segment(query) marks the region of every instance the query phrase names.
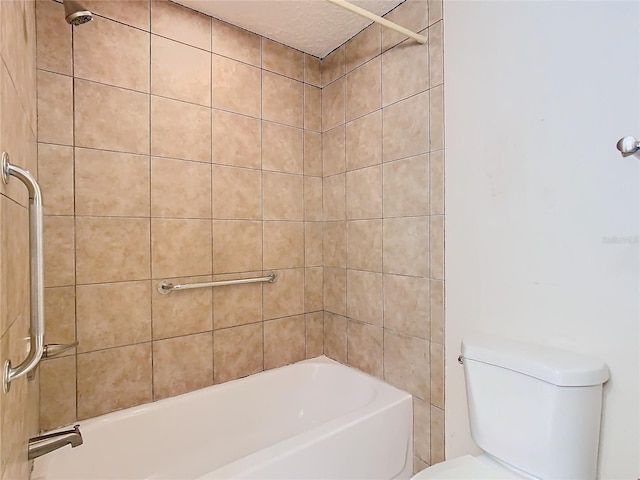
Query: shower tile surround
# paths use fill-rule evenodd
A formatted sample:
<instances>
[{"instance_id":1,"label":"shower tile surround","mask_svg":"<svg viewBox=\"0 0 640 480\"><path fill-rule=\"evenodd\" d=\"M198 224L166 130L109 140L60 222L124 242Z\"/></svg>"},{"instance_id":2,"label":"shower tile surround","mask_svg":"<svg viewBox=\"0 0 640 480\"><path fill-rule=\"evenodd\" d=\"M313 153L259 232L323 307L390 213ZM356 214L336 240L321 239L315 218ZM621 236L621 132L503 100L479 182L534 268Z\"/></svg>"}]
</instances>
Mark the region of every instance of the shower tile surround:
<instances>
[{"instance_id":1,"label":"shower tile surround","mask_svg":"<svg viewBox=\"0 0 640 480\"><path fill-rule=\"evenodd\" d=\"M77 351L42 363L41 371L41 428L46 429L123 408L171 396L322 354L375 375L414 394L415 470L444 459L443 249L444 185L442 26L441 2L408 0L386 16L430 38L424 47L374 24L321 60L164 0L134 0L126 11L107 1L85 2L97 15L97 21L72 29L64 21L62 5L51 0L37 0L38 166L45 202L45 271L48 344L81 341ZM249 277L275 271L280 275L276 283L186 291L163 296L155 291L159 279L187 282Z\"/></svg>"}]
</instances>

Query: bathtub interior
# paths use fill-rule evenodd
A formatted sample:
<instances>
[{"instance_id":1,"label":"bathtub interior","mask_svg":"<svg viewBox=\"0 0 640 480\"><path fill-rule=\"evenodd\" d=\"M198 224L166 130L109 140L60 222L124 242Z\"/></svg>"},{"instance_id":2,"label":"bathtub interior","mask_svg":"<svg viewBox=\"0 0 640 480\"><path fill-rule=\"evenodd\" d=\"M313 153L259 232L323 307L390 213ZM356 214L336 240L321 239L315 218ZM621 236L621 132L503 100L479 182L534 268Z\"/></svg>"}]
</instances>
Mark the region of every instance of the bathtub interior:
<instances>
[{"instance_id":1,"label":"bathtub interior","mask_svg":"<svg viewBox=\"0 0 640 480\"><path fill-rule=\"evenodd\" d=\"M32 480L57 479L74 480L109 479L128 480L172 478L194 479L274 445L320 427L324 428L335 422L334 430L353 413L366 409L379 402L390 402L388 396L399 391L380 381L323 357L314 359L168 399L81 422L85 445L75 449L65 448L37 460Z\"/></svg>"}]
</instances>

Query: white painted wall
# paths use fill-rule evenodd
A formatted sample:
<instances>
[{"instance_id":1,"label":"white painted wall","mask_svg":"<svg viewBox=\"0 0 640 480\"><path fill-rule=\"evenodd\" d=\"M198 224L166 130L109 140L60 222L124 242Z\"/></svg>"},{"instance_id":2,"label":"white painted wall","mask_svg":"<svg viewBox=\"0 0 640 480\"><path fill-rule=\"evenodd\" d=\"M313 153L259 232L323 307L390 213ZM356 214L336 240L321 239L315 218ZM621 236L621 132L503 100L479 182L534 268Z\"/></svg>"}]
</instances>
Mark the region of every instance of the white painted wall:
<instances>
[{"instance_id":1,"label":"white painted wall","mask_svg":"<svg viewBox=\"0 0 640 480\"><path fill-rule=\"evenodd\" d=\"M552 344L603 358L611 369L611 378L606 386L601 441L600 477L606 479L640 479L640 272L639 268L640 158L621 158L615 148L617 139L628 134L640 137L640 2L493 2L445 1L446 229L446 450L448 458L475 451L468 430L463 373L456 361L462 336L473 329L538 343Z\"/></svg>"}]
</instances>

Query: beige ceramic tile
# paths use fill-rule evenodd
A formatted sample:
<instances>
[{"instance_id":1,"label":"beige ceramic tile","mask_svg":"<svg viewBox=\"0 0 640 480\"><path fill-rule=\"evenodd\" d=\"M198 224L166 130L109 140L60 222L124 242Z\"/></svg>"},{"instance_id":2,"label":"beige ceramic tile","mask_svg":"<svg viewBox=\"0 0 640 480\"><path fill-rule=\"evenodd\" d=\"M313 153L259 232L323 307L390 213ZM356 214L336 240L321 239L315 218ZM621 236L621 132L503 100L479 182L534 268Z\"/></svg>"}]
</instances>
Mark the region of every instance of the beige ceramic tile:
<instances>
[{"instance_id":1,"label":"beige ceramic tile","mask_svg":"<svg viewBox=\"0 0 640 480\"><path fill-rule=\"evenodd\" d=\"M148 93L149 89L149 79L150 41L149 34L138 29L108 19L100 18L74 31L73 38L74 77Z\"/></svg>"},{"instance_id":2,"label":"beige ceramic tile","mask_svg":"<svg viewBox=\"0 0 640 480\"><path fill-rule=\"evenodd\" d=\"M383 235L382 220L359 220L357 221L348 221L347 268L378 272L382 272L382 241Z\"/></svg>"},{"instance_id":3,"label":"beige ceramic tile","mask_svg":"<svg viewBox=\"0 0 640 480\"><path fill-rule=\"evenodd\" d=\"M211 17L182 6L167 0L151 0L151 32L166 37L206 50L211 50Z\"/></svg>"},{"instance_id":4,"label":"beige ceramic tile","mask_svg":"<svg viewBox=\"0 0 640 480\"><path fill-rule=\"evenodd\" d=\"M261 322L256 324L247 325L215 331L214 336L214 383L221 383L246 376L263 370L263 326Z\"/></svg>"},{"instance_id":5,"label":"beige ceramic tile","mask_svg":"<svg viewBox=\"0 0 640 480\"><path fill-rule=\"evenodd\" d=\"M304 131L304 175L323 176L322 153L322 135L319 133Z\"/></svg>"},{"instance_id":6,"label":"beige ceramic tile","mask_svg":"<svg viewBox=\"0 0 640 480\"><path fill-rule=\"evenodd\" d=\"M443 55L444 55L443 46L443 22L439 21L430 27L428 34L429 38L430 84L433 86L441 85L444 80Z\"/></svg>"},{"instance_id":7,"label":"beige ceramic tile","mask_svg":"<svg viewBox=\"0 0 640 480\"><path fill-rule=\"evenodd\" d=\"M323 254L322 250L323 236L323 226L322 222L305 222L305 266L321 266L323 263Z\"/></svg>"},{"instance_id":8,"label":"beige ceramic tile","mask_svg":"<svg viewBox=\"0 0 640 480\"><path fill-rule=\"evenodd\" d=\"M421 31L428 26L428 9L427 0L408 0L383 17L389 20L397 23L410 30L417 32ZM383 29L382 34L382 51L386 51L389 48L406 39L405 36L390 29ZM407 41L414 42L412 39Z\"/></svg>"},{"instance_id":9,"label":"beige ceramic tile","mask_svg":"<svg viewBox=\"0 0 640 480\"><path fill-rule=\"evenodd\" d=\"M75 190L76 214L88 216L149 216L149 209L150 195L149 158L145 156L112 152L91 149L75 148Z\"/></svg>"},{"instance_id":10,"label":"beige ceramic tile","mask_svg":"<svg viewBox=\"0 0 640 480\"><path fill-rule=\"evenodd\" d=\"M214 329L218 329L232 327L262 321L262 310L263 288L263 284L246 284L218 287L214 288ZM242 274L224 275L216 276L215 281L262 276L262 272L248 272Z\"/></svg>"},{"instance_id":11,"label":"beige ceramic tile","mask_svg":"<svg viewBox=\"0 0 640 480\"><path fill-rule=\"evenodd\" d=\"M212 45L214 53L250 64L259 67L261 63L261 37L248 31L227 23L221 21L214 18L212 21Z\"/></svg>"},{"instance_id":12,"label":"beige ceramic tile","mask_svg":"<svg viewBox=\"0 0 640 480\"><path fill-rule=\"evenodd\" d=\"M304 56L304 79L305 83L320 87L322 86L321 71L321 61L316 57L306 54Z\"/></svg>"},{"instance_id":13,"label":"beige ceramic tile","mask_svg":"<svg viewBox=\"0 0 640 480\"><path fill-rule=\"evenodd\" d=\"M210 220L182 219L152 219L151 228L152 277L157 279L168 277L206 275L212 273L212 237ZM189 248L183 248L188 244Z\"/></svg>"},{"instance_id":14,"label":"beige ceramic tile","mask_svg":"<svg viewBox=\"0 0 640 480\"><path fill-rule=\"evenodd\" d=\"M431 425L430 429L431 439L431 465L445 461L445 437L444 433L445 425L445 418L444 411L441 409L432 405L431 408Z\"/></svg>"},{"instance_id":15,"label":"beige ceramic tile","mask_svg":"<svg viewBox=\"0 0 640 480\"><path fill-rule=\"evenodd\" d=\"M110 349L78 355L77 360L77 383L78 419L84 419L93 417L117 410L149 402L152 400L152 375L151 344L147 343Z\"/></svg>"},{"instance_id":16,"label":"beige ceramic tile","mask_svg":"<svg viewBox=\"0 0 640 480\"><path fill-rule=\"evenodd\" d=\"M303 130L270 122L262 122L262 168L265 170L302 174L304 169L304 143Z\"/></svg>"},{"instance_id":17,"label":"beige ceramic tile","mask_svg":"<svg viewBox=\"0 0 640 480\"><path fill-rule=\"evenodd\" d=\"M73 78L39 70L37 74L38 90L38 139L42 142L69 145L73 145Z\"/></svg>"},{"instance_id":18,"label":"beige ceramic tile","mask_svg":"<svg viewBox=\"0 0 640 480\"><path fill-rule=\"evenodd\" d=\"M263 268L267 270L274 269L291 268L304 267L304 226L303 222L291 222L265 221L263 225Z\"/></svg>"},{"instance_id":19,"label":"beige ceramic tile","mask_svg":"<svg viewBox=\"0 0 640 480\"><path fill-rule=\"evenodd\" d=\"M386 106L424 91L428 89L430 84L429 75L429 44L421 45L414 41L406 41L383 53L382 58L382 105Z\"/></svg>"},{"instance_id":20,"label":"beige ceramic tile","mask_svg":"<svg viewBox=\"0 0 640 480\"><path fill-rule=\"evenodd\" d=\"M263 198L264 220L281 220L302 221L304 217L303 188L303 177L299 175L282 174L278 173L263 172Z\"/></svg>"},{"instance_id":21,"label":"beige ceramic tile","mask_svg":"<svg viewBox=\"0 0 640 480\"><path fill-rule=\"evenodd\" d=\"M429 158L426 154L384 164L383 178L384 206L384 217L427 215L430 213L429 202Z\"/></svg>"},{"instance_id":22,"label":"beige ceramic tile","mask_svg":"<svg viewBox=\"0 0 640 480\"><path fill-rule=\"evenodd\" d=\"M304 110L303 106L304 100L303 83L291 79L283 76L265 71L262 72L262 115L263 119L272 121L299 128L303 128Z\"/></svg>"},{"instance_id":23,"label":"beige ceramic tile","mask_svg":"<svg viewBox=\"0 0 640 480\"><path fill-rule=\"evenodd\" d=\"M207 288L181 291L179 295L163 295L156 291L158 281L152 281L152 331L154 340L211 331L212 327L213 289ZM202 277L172 278L167 280L174 284L208 282L212 278L208 276Z\"/></svg>"},{"instance_id":24,"label":"beige ceramic tile","mask_svg":"<svg viewBox=\"0 0 640 480\"><path fill-rule=\"evenodd\" d=\"M19 101L24 107L28 122L32 130L36 131L36 110L35 106L36 80L36 41L35 4L33 0L22 2L17 2L17 5L7 5L15 2L2 2L2 11L0 15L2 22L0 42L0 50L4 64L10 73L17 92ZM26 462L22 465L27 466Z\"/></svg>"},{"instance_id":25,"label":"beige ceramic tile","mask_svg":"<svg viewBox=\"0 0 640 480\"><path fill-rule=\"evenodd\" d=\"M339 126L322 134L323 175L329 176L345 172L345 126Z\"/></svg>"},{"instance_id":26,"label":"beige ceramic tile","mask_svg":"<svg viewBox=\"0 0 640 480\"><path fill-rule=\"evenodd\" d=\"M430 154L430 213L433 215L444 214L444 171L445 167L444 162L444 151L437 151Z\"/></svg>"},{"instance_id":27,"label":"beige ceramic tile","mask_svg":"<svg viewBox=\"0 0 640 480\"><path fill-rule=\"evenodd\" d=\"M445 267L444 262L444 234L444 215L430 216L430 230L429 228L430 238L429 242L430 250L430 259L429 263L430 267L430 277L434 279L444 279L444 271Z\"/></svg>"},{"instance_id":28,"label":"beige ceramic tile","mask_svg":"<svg viewBox=\"0 0 640 480\"><path fill-rule=\"evenodd\" d=\"M75 272L74 272L76 252L74 252L74 218L69 216L46 216L44 219L43 239L44 247L44 280L45 286L60 286L71 285L75 283ZM23 243L27 245L28 236L23 236Z\"/></svg>"},{"instance_id":29,"label":"beige ceramic tile","mask_svg":"<svg viewBox=\"0 0 640 480\"><path fill-rule=\"evenodd\" d=\"M344 220L346 219L346 215L345 174L341 174L328 177L323 179L323 218L325 221Z\"/></svg>"},{"instance_id":30,"label":"beige ceramic tile","mask_svg":"<svg viewBox=\"0 0 640 480\"><path fill-rule=\"evenodd\" d=\"M304 308L305 312L314 312L322 310L323 306L323 267L305 268L305 289Z\"/></svg>"},{"instance_id":31,"label":"beige ceramic tile","mask_svg":"<svg viewBox=\"0 0 640 480\"><path fill-rule=\"evenodd\" d=\"M346 315L346 269L340 268L325 267L323 270L324 310L343 316Z\"/></svg>"},{"instance_id":32,"label":"beige ceramic tile","mask_svg":"<svg viewBox=\"0 0 640 480\"><path fill-rule=\"evenodd\" d=\"M151 43L151 93L157 95L207 106L211 106L211 54L203 50L157 36L152 34Z\"/></svg>"},{"instance_id":33,"label":"beige ceramic tile","mask_svg":"<svg viewBox=\"0 0 640 480\"><path fill-rule=\"evenodd\" d=\"M345 123L345 79L341 78L335 82L323 88L322 95L322 128L324 132L337 126Z\"/></svg>"},{"instance_id":34,"label":"beige ceramic tile","mask_svg":"<svg viewBox=\"0 0 640 480\"><path fill-rule=\"evenodd\" d=\"M341 316L325 311L324 314L324 354L329 357L343 364L347 364L347 319Z\"/></svg>"},{"instance_id":35,"label":"beige ceramic tile","mask_svg":"<svg viewBox=\"0 0 640 480\"><path fill-rule=\"evenodd\" d=\"M44 204L44 215L74 215L74 188L73 149L70 147L40 143L38 147L38 178L43 196L47 200Z\"/></svg>"},{"instance_id":36,"label":"beige ceramic tile","mask_svg":"<svg viewBox=\"0 0 640 480\"><path fill-rule=\"evenodd\" d=\"M50 1L36 1L36 14L37 36L41 40L36 43L37 52L36 56L37 62L37 68L40 69L67 75L72 75L73 66L72 61L72 27L60 21L64 16L64 8L62 4Z\"/></svg>"},{"instance_id":37,"label":"beige ceramic tile","mask_svg":"<svg viewBox=\"0 0 640 480\"><path fill-rule=\"evenodd\" d=\"M263 317L265 320L293 315L298 315L304 313L304 269L300 268L298 269L280 270L276 272L278 276L276 282L272 284L265 284L263 292L264 297L263 308Z\"/></svg>"},{"instance_id":38,"label":"beige ceramic tile","mask_svg":"<svg viewBox=\"0 0 640 480\"><path fill-rule=\"evenodd\" d=\"M305 314L306 330L306 358L314 358L323 354L324 352L324 327L323 312L317 312L313 313Z\"/></svg>"},{"instance_id":39,"label":"beige ceramic tile","mask_svg":"<svg viewBox=\"0 0 640 480\"><path fill-rule=\"evenodd\" d=\"M430 462L430 439L431 406L428 401L422 400L414 396L413 401L413 408L414 440L414 451L416 456L424 462Z\"/></svg>"},{"instance_id":40,"label":"beige ceramic tile","mask_svg":"<svg viewBox=\"0 0 640 480\"><path fill-rule=\"evenodd\" d=\"M211 162L211 109L204 107L168 99L152 96L151 101L151 155L207 162Z\"/></svg>"},{"instance_id":41,"label":"beige ceramic tile","mask_svg":"<svg viewBox=\"0 0 640 480\"><path fill-rule=\"evenodd\" d=\"M109 348L151 341L151 281L140 281L138 282L123 282L108 284L78 285L76 298L78 351L82 353Z\"/></svg>"},{"instance_id":42,"label":"beige ceramic tile","mask_svg":"<svg viewBox=\"0 0 640 480\"><path fill-rule=\"evenodd\" d=\"M81 3L87 8L94 13L149 32L150 14L150 0L86 0ZM123 8L123 1L126 1L126 8Z\"/></svg>"},{"instance_id":43,"label":"beige ceramic tile","mask_svg":"<svg viewBox=\"0 0 640 480\"><path fill-rule=\"evenodd\" d=\"M382 378L383 374L383 328L351 320L348 320L348 343L347 347L348 357L348 364L353 367L357 368L371 375Z\"/></svg>"},{"instance_id":44,"label":"beige ceramic tile","mask_svg":"<svg viewBox=\"0 0 640 480\"><path fill-rule=\"evenodd\" d=\"M76 359L72 356L43 361L40 365L40 428L46 431L72 423L76 420Z\"/></svg>"},{"instance_id":45,"label":"beige ceramic tile","mask_svg":"<svg viewBox=\"0 0 640 480\"><path fill-rule=\"evenodd\" d=\"M261 168L261 120L218 110L213 110L213 147L212 157L213 163L256 168Z\"/></svg>"},{"instance_id":46,"label":"beige ceramic tile","mask_svg":"<svg viewBox=\"0 0 640 480\"><path fill-rule=\"evenodd\" d=\"M304 217L305 221L322 221L322 179L317 177L312 177L304 176Z\"/></svg>"},{"instance_id":47,"label":"beige ceramic tile","mask_svg":"<svg viewBox=\"0 0 640 480\"><path fill-rule=\"evenodd\" d=\"M443 344L444 342L444 281L434 280L430 280L430 299L431 333L431 341L436 343Z\"/></svg>"},{"instance_id":48,"label":"beige ceramic tile","mask_svg":"<svg viewBox=\"0 0 640 480\"><path fill-rule=\"evenodd\" d=\"M188 218L211 218L211 166L206 163L155 157L151 161L151 216L155 217Z\"/></svg>"},{"instance_id":49,"label":"beige ceramic tile","mask_svg":"<svg viewBox=\"0 0 640 480\"><path fill-rule=\"evenodd\" d=\"M1 325L0 331L4 334L12 323L15 325L16 318L21 316L26 315L29 302L29 223L27 209L18 205L4 196L0 196L0 220L5 227L0 230L0 271L2 275L2 289L0 289L0 303ZM57 262L52 265L45 263L45 286L57 282L63 285L73 284L73 229L73 225L66 220L72 217L45 217L44 238L45 248L44 252L45 262L52 259ZM55 219L52 223L48 223L49 218ZM71 241L71 247L67 245L66 241ZM26 352L20 352L20 356L24 356ZM49 251L50 243L54 250ZM56 219L65 219L60 222ZM62 249L59 253L56 248Z\"/></svg>"},{"instance_id":50,"label":"beige ceramic tile","mask_svg":"<svg viewBox=\"0 0 640 480\"><path fill-rule=\"evenodd\" d=\"M384 262L383 269L385 273L391 273L427 277L429 273L429 222L428 217L406 217L385 219L383 223L383 254Z\"/></svg>"},{"instance_id":51,"label":"beige ceramic tile","mask_svg":"<svg viewBox=\"0 0 640 480\"><path fill-rule=\"evenodd\" d=\"M384 380L399 388L405 390L423 400L428 400L430 393L429 341L423 339L399 334L385 329L384 334Z\"/></svg>"},{"instance_id":52,"label":"beige ceramic tile","mask_svg":"<svg viewBox=\"0 0 640 480\"><path fill-rule=\"evenodd\" d=\"M349 122L346 126L346 169L350 170L378 164L382 162L382 111L377 111Z\"/></svg>"},{"instance_id":53,"label":"beige ceramic tile","mask_svg":"<svg viewBox=\"0 0 640 480\"><path fill-rule=\"evenodd\" d=\"M430 95L430 129L430 150L440 150L444 149L444 105L443 86L441 85L431 90Z\"/></svg>"},{"instance_id":54,"label":"beige ceramic tile","mask_svg":"<svg viewBox=\"0 0 640 480\"><path fill-rule=\"evenodd\" d=\"M154 400L175 396L212 385L213 381L213 339L211 333L199 334L161 340L153 342L153 388Z\"/></svg>"},{"instance_id":55,"label":"beige ceramic tile","mask_svg":"<svg viewBox=\"0 0 640 480\"><path fill-rule=\"evenodd\" d=\"M323 58L321 62L322 82L323 87L326 86L332 82L345 74L345 47L341 46Z\"/></svg>"},{"instance_id":56,"label":"beige ceramic tile","mask_svg":"<svg viewBox=\"0 0 640 480\"><path fill-rule=\"evenodd\" d=\"M437 22L443 19L443 0L428 0L429 20L429 25L432 25Z\"/></svg>"},{"instance_id":57,"label":"beige ceramic tile","mask_svg":"<svg viewBox=\"0 0 640 480\"><path fill-rule=\"evenodd\" d=\"M442 409L445 409L444 374L445 369L444 362L444 346L439 344L431 343L430 347L431 377L431 404Z\"/></svg>"},{"instance_id":58,"label":"beige ceramic tile","mask_svg":"<svg viewBox=\"0 0 640 480\"><path fill-rule=\"evenodd\" d=\"M18 92L4 63L0 61L0 99L2 107L0 111L0 118L2 150L10 154L12 161L16 161L14 154L21 156L19 166L36 173L37 165L37 145L34 133L37 129L37 125L30 124L27 112L23 108ZM28 198L27 191L20 181L13 181L6 185L0 181L0 192L24 206L28 205ZM34 92L30 103L36 103L36 97ZM7 2L0 2L0 8L7 5ZM0 42L0 50L3 46Z\"/></svg>"},{"instance_id":59,"label":"beige ceramic tile","mask_svg":"<svg viewBox=\"0 0 640 480\"><path fill-rule=\"evenodd\" d=\"M346 174L346 211L347 219L357 219L382 218L382 168L380 164L372 167L351 171Z\"/></svg>"},{"instance_id":60,"label":"beige ceramic tile","mask_svg":"<svg viewBox=\"0 0 640 480\"><path fill-rule=\"evenodd\" d=\"M213 214L215 219L235 219L258 220L262 219L262 204L261 200L262 184L262 176L259 170L214 165L212 174L213 194Z\"/></svg>"},{"instance_id":61,"label":"beige ceramic tile","mask_svg":"<svg viewBox=\"0 0 640 480\"><path fill-rule=\"evenodd\" d=\"M75 297L75 287L67 287L45 288L45 344L56 343L67 344L76 341L76 320ZM70 350L67 354L73 354L74 350Z\"/></svg>"},{"instance_id":62,"label":"beige ceramic tile","mask_svg":"<svg viewBox=\"0 0 640 480\"><path fill-rule=\"evenodd\" d=\"M116 218L76 217L76 276L78 284L139 280L149 278L151 270L150 253L150 219Z\"/></svg>"},{"instance_id":63,"label":"beige ceramic tile","mask_svg":"<svg viewBox=\"0 0 640 480\"><path fill-rule=\"evenodd\" d=\"M383 283L382 274L370 272L353 270L347 270L347 316L365 323L381 326L383 325L383 304L382 300L383 288Z\"/></svg>"},{"instance_id":64,"label":"beige ceramic tile","mask_svg":"<svg viewBox=\"0 0 640 480\"><path fill-rule=\"evenodd\" d=\"M346 268L346 252L347 230L345 221L334 221L332 222L325 222L323 226L323 266L342 268Z\"/></svg>"},{"instance_id":65,"label":"beige ceramic tile","mask_svg":"<svg viewBox=\"0 0 640 480\"><path fill-rule=\"evenodd\" d=\"M262 222L256 221L231 221L215 220L213 229L214 233L214 273L222 273L243 272L260 270L262 266Z\"/></svg>"},{"instance_id":66,"label":"beige ceramic tile","mask_svg":"<svg viewBox=\"0 0 640 480\"><path fill-rule=\"evenodd\" d=\"M299 315L264 322L264 369L276 368L305 359L305 319L303 315Z\"/></svg>"},{"instance_id":67,"label":"beige ceramic tile","mask_svg":"<svg viewBox=\"0 0 640 480\"><path fill-rule=\"evenodd\" d=\"M428 133L429 117L429 93L425 92L385 108L383 112L383 161L390 161L425 153L429 150L429 137Z\"/></svg>"},{"instance_id":68,"label":"beige ceramic tile","mask_svg":"<svg viewBox=\"0 0 640 480\"><path fill-rule=\"evenodd\" d=\"M262 37L262 68L266 70L280 74L296 80L302 81L304 77L304 54L300 51Z\"/></svg>"},{"instance_id":69,"label":"beige ceramic tile","mask_svg":"<svg viewBox=\"0 0 640 480\"><path fill-rule=\"evenodd\" d=\"M387 274L384 277L384 327L406 334L426 339L430 339L430 302L429 279Z\"/></svg>"},{"instance_id":70,"label":"beige ceramic tile","mask_svg":"<svg viewBox=\"0 0 640 480\"><path fill-rule=\"evenodd\" d=\"M378 23L373 23L346 43L346 71L349 72L377 56L381 51L381 27Z\"/></svg>"},{"instance_id":71,"label":"beige ceramic tile","mask_svg":"<svg viewBox=\"0 0 640 480\"><path fill-rule=\"evenodd\" d=\"M377 57L350 73L346 77L346 119L349 121L377 110L381 107L380 93L381 89L381 62L380 57Z\"/></svg>"},{"instance_id":72,"label":"beige ceramic tile","mask_svg":"<svg viewBox=\"0 0 640 480\"><path fill-rule=\"evenodd\" d=\"M75 146L118 151L132 153L147 154L149 150L149 96L145 94L76 79L75 84ZM100 108L95 107L100 104Z\"/></svg>"},{"instance_id":73,"label":"beige ceramic tile","mask_svg":"<svg viewBox=\"0 0 640 480\"><path fill-rule=\"evenodd\" d=\"M261 112L261 69L214 54L212 60L212 104L214 108L240 113L260 118Z\"/></svg>"},{"instance_id":74,"label":"beige ceramic tile","mask_svg":"<svg viewBox=\"0 0 640 480\"><path fill-rule=\"evenodd\" d=\"M321 89L310 85L304 85L304 128L320 132L322 130L321 101Z\"/></svg>"}]
</instances>

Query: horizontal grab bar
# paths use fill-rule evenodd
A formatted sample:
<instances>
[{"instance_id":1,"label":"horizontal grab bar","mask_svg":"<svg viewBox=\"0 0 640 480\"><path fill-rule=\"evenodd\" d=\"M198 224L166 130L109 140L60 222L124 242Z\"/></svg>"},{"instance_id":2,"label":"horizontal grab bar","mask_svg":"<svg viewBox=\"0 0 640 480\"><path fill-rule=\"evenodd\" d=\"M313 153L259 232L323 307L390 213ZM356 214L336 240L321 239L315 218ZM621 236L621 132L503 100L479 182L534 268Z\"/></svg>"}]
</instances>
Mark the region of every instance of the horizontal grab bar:
<instances>
[{"instance_id":1,"label":"horizontal grab bar","mask_svg":"<svg viewBox=\"0 0 640 480\"><path fill-rule=\"evenodd\" d=\"M30 281L30 349L26 358L17 366L13 367L10 360L5 360L3 376L3 389L6 394L9 390L11 381L21 377L35 369L42 357L44 349L44 286L43 263L43 210L41 190L34 176L28 171L10 164L8 153L2 152L2 180L7 184L11 175L17 178L27 187L29 198L29 247Z\"/></svg>"},{"instance_id":2,"label":"horizontal grab bar","mask_svg":"<svg viewBox=\"0 0 640 480\"><path fill-rule=\"evenodd\" d=\"M277 276L274 272L268 276L243 279L198 283L188 284L179 284L175 285L166 280L160 282L157 287L158 293L165 295L177 290L184 290L200 288L215 287L232 285L256 283L275 283Z\"/></svg>"}]
</instances>

